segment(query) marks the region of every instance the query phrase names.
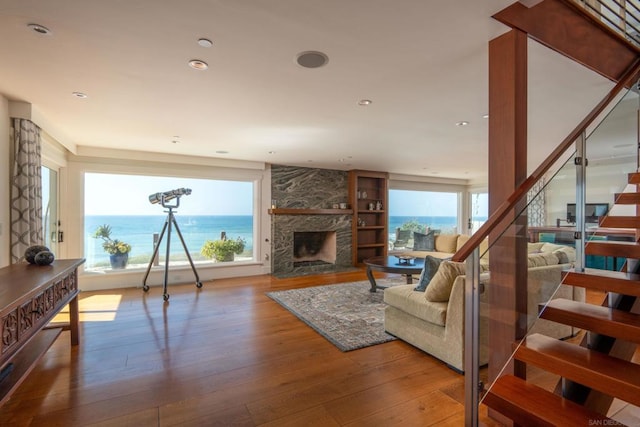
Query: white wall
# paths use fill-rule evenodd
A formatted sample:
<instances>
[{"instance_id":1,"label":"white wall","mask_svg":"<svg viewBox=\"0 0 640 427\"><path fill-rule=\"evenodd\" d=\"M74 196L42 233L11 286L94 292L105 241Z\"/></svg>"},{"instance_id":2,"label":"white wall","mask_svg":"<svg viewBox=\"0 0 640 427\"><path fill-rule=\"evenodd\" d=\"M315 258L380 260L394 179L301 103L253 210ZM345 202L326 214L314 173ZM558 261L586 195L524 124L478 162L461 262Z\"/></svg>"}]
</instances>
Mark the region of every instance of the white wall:
<instances>
[{"instance_id":1,"label":"white wall","mask_svg":"<svg viewBox=\"0 0 640 427\"><path fill-rule=\"evenodd\" d=\"M10 128L9 109L9 101L0 94L0 175L3 177L0 180L0 210L0 268L9 265L10 261L10 237L9 233L10 223L10 186L11 164Z\"/></svg>"},{"instance_id":2,"label":"white wall","mask_svg":"<svg viewBox=\"0 0 640 427\"><path fill-rule=\"evenodd\" d=\"M615 159L608 162L592 162L587 168L587 188L586 203L609 203L610 209L614 202L614 193L623 192L627 184L627 174L636 170L635 161L628 159L615 161ZM555 226L557 218L566 219L566 203L575 203L576 184L575 173L575 166L565 166L547 186L545 191L546 205L546 224ZM610 213L617 215L635 215L634 206L619 206Z\"/></svg>"}]
</instances>

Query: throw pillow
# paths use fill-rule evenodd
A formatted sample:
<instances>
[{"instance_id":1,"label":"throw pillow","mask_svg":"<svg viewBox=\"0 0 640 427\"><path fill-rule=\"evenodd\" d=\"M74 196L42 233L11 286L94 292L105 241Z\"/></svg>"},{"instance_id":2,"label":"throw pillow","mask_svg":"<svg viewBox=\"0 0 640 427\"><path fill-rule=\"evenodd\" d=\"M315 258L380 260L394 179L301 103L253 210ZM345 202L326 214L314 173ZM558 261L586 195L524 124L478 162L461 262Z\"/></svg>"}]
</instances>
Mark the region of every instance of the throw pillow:
<instances>
[{"instance_id":1,"label":"throw pillow","mask_svg":"<svg viewBox=\"0 0 640 427\"><path fill-rule=\"evenodd\" d=\"M432 230L425 234L417 232L414 232L414 245L413 250L429 251L435 251L435 238L434 231Z\"/></svg>"},{"instance_id":2,"label":"throw pillow","mask_svg":"<svg viewBox=\"0 0 640 427\"><path fill-rule=\"evenodd\" d=\"M435 250L439 252L452 253L456 253L456 247L458 238L458 234L439 234L435 240Z\"/></svg>"},{"instance_id":3,"label":"throw pillow","mask_svg":"<svg viewBox=\"0 0 640 427\"><path fill-rule=\"evenodd\" d=\"M427 287L425 293L425 297L427 301L436 302L448 302L454 282L457 277L466 273L466 267L464 262L456 262L445 260L440 265L436 273Z\"/></svg>"},{"instance_id":4,"label":"throw pillow","mask_svg":"<svg viewBox=\"0 0 640 427\"><path fill-rule=\"evenodd\" d=\"M428 254L425 258L424 267L420 275L419 281L417 285L414 289L415 291L424 292L426 289L429 283L438 270L438 268L443 260L439 258L434 257Z\"/></svg>"},{"instance_id":5,"label":"throw pillow","mask_svg":"<svg viewBox=\"0 0 640 427\"><path fill-rule=\"evenodd\" d=\"M557 256L551 252L541 252L543 253L528 254L528 268L534 267L538 267L550 265L555 265L559 263L559 260Z\"/></svg>"},{"instance_id":6,"label":"throw pillow","mask_svg":"<svg viewBox=\"0 0 640 427\"><path fill-rule=\"evenodd\" d=\"M557 250L552 253L557 256L558 259L560 264L565 264L569 263L569 258L566 252L562 250Z\"/></svg>"}]
</instances>

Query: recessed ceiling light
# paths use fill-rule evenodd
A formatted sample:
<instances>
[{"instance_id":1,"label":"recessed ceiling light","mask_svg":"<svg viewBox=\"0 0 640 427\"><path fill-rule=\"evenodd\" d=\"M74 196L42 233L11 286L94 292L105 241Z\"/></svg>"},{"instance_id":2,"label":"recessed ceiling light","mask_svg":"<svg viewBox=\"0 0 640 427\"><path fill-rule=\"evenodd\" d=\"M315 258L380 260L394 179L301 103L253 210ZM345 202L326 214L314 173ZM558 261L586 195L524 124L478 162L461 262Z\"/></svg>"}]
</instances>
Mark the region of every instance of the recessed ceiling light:
<instances>
[{"instance_id":1,"label":"recessed ceiling light","mask_svg":"<svg viewBox=\"0 0 640 427\"><path fill-rule=\"evenodd\" d=\"M489 114L485 114L481 117L484 119L488 119L489 118Z\"/></svg>"},{"instance_id":2,"label":"recessed ceiling light","mask_svg":"<svg viewBox=\"0 0 640 427\"><path fill-rule=\"evenodd\" d=\"M323 66L328 63L328 56L322 52L314 51L306 51L299 53L296 57L296 62L301 66L305 68L318 68Z\"/></svg>"},{"instance_id":3,"label":"recessed ceiling light","mask_svg":"<svg viewBox=\"0 0 640 427\"><path fill-rule=\"evenodd\" d=\"M469 125L469 122L467 121L460 121L456 123L456 126L465 126Z\"/></svg>"},{"instance_id":4,"label":"recessed ceiling light","mask_svg":"<svg viewBox=\"0 0 640 427\"><path fill-rule=\"evenodd\" d=\"M52 34L51 30L41 25L33 23L31 23L26 26L35 32L44 35L48 36Z\"/></svg>"},{"instance_id":5,"label":"recessed ceiling light","mask_svg":"<svg viewBox=\"0 0 640 427\"><path fill-rule=\"evenodd\" d=\"M80 92L74 91L76 92L72 92L72 94L74 97L83 99L88 98L88 95L82 92Z\"/></svg>"},{"instance_id":6,"label":"recessed ceiling light","mask_svg":"<svg viewBox=\"0 0 640 427\"><path fill-rule=\"evenodd\" d=\"M178 135L174 136L173 137L171 141L174 145L175 144L182 142L180 140L180 136L176 136Z\"/></svg>"},{"instance_id":7,"label":"recessed ceiling light","mask_svg":"<svg viewBox=\"0 0 640 427\"><path fill-rule=\"evenodd\" d=\"M216 153L219 154L228 154L229 152L225 150L217 150Z\"/></svg>"},{"instance_id":8,"label":"recessed ceiling light","mask_svg":"<svg viewBox=\"0 0 640 427\"><path fill-rule=\"evenodd\" d=\"M199 70L207 70L209 65L205 62L200 60L194 59L189 61L189 66L194 69Z\"/></svg>"},{"instance_id":9,"label":"recessed ceiling light","mask_svg":"<svg viewBox=\"0 0 640 427\"><path fill-rule=\"evenodd\" d=\"M212 44L211 40L204 38L200 38L197 43L202 47L208 48L212 47L213 43Z\"/></svg>"},{"instance_id":10,"label":"recessed ceiling light","mask_svg":"<svg viewBox=\"0 0 640 427\"><path fill-rule=\"evenodd\" d=\"M358 105L363 106L367 106L373 103L372 102L372 101L368 99L363 99L358 101Z\"/></svg>"}]
</instances>

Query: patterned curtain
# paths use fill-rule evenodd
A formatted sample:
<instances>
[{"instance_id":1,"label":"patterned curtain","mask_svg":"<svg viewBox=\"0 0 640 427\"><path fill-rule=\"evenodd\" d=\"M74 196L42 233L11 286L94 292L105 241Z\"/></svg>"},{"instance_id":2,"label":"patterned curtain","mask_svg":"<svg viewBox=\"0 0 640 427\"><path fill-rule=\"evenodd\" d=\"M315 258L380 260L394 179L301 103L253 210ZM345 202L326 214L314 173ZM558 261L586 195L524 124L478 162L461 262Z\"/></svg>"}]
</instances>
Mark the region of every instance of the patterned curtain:
<instances>
[{"instance_id":1,"label":"patterned curtain","mask_svg":"<svg viewBox=\"0 0 640 427\"><path fill-rule=\"evenodd\" d=\"M25 251L29 246L43 243L42 201L41 174L41 153L40 128L30 121L25 119L13 119L14 162L11 180L11 262L16 263L23 259Z\"/></svg>"},{"instance_id":2,"label":"patterned curtain","mask_svg":"<svg viewBox=\"0 0 640 427\"><path fill-rule=\"evenodd\" d=\"M545 193L544 188L546 179L542 178L534 185L527 195L528 209L527 213L528 219L528 226L541 227L545 225Z\"/></svg>"}]
</instances>

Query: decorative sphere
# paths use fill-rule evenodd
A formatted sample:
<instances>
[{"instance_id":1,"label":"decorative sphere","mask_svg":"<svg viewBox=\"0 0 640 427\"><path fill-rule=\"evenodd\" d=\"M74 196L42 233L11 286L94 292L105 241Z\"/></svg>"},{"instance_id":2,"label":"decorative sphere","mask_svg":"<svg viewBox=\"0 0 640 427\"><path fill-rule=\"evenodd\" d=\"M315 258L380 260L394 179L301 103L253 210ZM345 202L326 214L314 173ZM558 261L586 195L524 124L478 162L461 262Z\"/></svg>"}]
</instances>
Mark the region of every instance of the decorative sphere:
<instances>
[{"instance_id":1,"label":"decorative sphere","mask_svg":"<svg viewBox=\"0 0 640 427\"><path fill-rule=\"evenodd\" d=\"M35 245L30 247L26 250L24 255L27 262L34 264L35 262L35 256L40 252L46 251L50 253L50 249L48 247L41 245Z\"/></svg>"},{"instance_id":2,"label":"decorative sphere","mask_svg":"<svg viewBox=\"0 0 640 427\"><path fill-rule=\"evenodd\" d=\"M34 258L35 264L40 265L47 265L51 264L54 260L55 258L53 253L49 251L42 251L38 253L37 253Z\"/></svg>"}]
</instances>

